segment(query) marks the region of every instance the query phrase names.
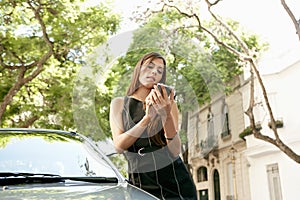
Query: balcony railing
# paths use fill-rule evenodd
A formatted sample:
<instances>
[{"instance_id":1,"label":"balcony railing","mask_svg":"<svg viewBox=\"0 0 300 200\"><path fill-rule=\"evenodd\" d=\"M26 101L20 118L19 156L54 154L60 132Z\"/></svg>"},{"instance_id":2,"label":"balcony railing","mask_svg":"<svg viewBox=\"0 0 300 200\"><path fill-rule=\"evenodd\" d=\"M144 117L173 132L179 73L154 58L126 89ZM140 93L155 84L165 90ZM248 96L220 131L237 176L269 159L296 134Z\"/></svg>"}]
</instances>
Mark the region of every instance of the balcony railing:
<instances>
[{"instance_id":1,"label":"balcony railing","mask_svg":"<svg viewBox=\"0 0 300 200\"><path fill-rule=\"evenodd\" d=\"M211 151L213 149L218 146L218 137L214 135L215 136L210 136L205 139L206 140L201 140L199 144L195 146L197 147L196 148L198 147L201 153L201 154L205 155Z\"/></svg>"}]
</instances>

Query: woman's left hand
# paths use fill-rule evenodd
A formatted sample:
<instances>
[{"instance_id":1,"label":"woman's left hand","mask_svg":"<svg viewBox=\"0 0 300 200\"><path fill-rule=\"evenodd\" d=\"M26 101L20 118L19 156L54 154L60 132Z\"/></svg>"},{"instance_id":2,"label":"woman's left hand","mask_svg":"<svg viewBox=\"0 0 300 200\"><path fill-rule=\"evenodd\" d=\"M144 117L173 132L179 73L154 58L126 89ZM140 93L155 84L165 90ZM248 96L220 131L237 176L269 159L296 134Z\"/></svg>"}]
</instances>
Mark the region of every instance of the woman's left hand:
<instances>
[{"instance_id":1,"label":"woman's left hand","mask_svg":"<svg viewBox=\"0 0 300 200\"><path fill-rule=\"evenodd\" d=\"M154 85L154 89L151 90L150 96L150 100L158 115L159 115L163 118L167 117L170 113L171 112L172 104L174 101L174 89L171 90L170 97L168 95L166 89L164 85L161 85L162 93L160 91L157 86L158 85Z\"/></svg>"}]
</instances>

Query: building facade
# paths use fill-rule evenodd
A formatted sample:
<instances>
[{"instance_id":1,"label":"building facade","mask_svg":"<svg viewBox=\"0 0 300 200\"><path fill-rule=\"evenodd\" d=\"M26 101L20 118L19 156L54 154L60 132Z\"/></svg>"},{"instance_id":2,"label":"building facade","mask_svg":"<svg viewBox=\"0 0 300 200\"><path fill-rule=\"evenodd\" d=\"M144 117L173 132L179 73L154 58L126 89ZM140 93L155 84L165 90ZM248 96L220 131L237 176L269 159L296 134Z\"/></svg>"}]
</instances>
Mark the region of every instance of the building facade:
<instances>
[{"instance_id":1,"label":"building facade","mask_svg":"<svg viewBox=\"0 0 300 200\"><path fill-rule=\"evenodd\" d=\"M248 200L252 199L277 200L294 199L300 195L298 180L300 180L300 165L291 159L276 147L264 141L257 139L252 135L241 138L240 134L250 125L248 117L245 114L249 104L250 90L250 83L243 75L235 80L233 87L233 93L227 96L223 95L213 97L212 101L208 104L203 106L197 110L189 113L188 139L189 141L189 162L192 167L192 172L198 193L198 199L203 200L211 199L216 200L222 199L229 200ZM277 129L282 140L297 153L300 154L300 124L296 115L300 112L300 108L298 104L300 97L297 93L297 88L300 83L300 60L278 72L267 74L262 76L272 110L275 117L278 122L284 122ZM257 124L260 128L261 133L272 137L272 132L269 126L270 119L267 111L266 104L257 81L255 81L255 102L254 113Z\"/></svg>"},{"instance_id":2,"label":"building facade","mask_svg":"<svg viewBox=\"0 0 300 200\"><path fill-rule=\"evenodd\" d=\"M189 121L188 138L190 146L189 151L189 162L192 166L193 176L198 193L198 199L203 200L211 199L220 200L220 199L233 200L237 199L250 200L249 176L248 169L249 165L243 153L246 149L246 142L239 137L239 133L245 128L245 123L243 107L243 95L239 90L242 85L248 83L239 76L232 84L234 92L229 96L221 95L214 97L210 104L202 106L199 110L189 113Z\"/></svg>"}]
</instances>

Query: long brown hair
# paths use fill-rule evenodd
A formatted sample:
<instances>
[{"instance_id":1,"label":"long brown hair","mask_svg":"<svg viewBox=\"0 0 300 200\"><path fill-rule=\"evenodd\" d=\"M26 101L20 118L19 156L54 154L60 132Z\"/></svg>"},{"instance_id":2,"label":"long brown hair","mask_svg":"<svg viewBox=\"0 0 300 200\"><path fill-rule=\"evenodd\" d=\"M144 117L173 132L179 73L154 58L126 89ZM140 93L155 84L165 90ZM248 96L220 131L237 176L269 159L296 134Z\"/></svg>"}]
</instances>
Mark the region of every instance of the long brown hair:
<instances>
[{"instance_id":1,"label":"long brown hair","mask_svg":"<svg viewBox=\"0 0 300 200\"><path fill-rule=\"evenodd\" d=\"M149 59L150 59L150 63L153 59L159 58L163 60L164 66L162 77L160 81L158 82L163 83L167 82L166 81L166 63L165 58L159 53L155 52L151 52L142 56L140 60L137 63L134 69L134 70L131 81L127 90L126 95L130 96L131 95L141 86L139 79L141 68L145 61ZM160 132L161 128L163 127L161 118L158 114L150 123L147 128L147 132L152 134L154 135L150 137L151 141L160 146L165 146L167 141L163 141Z\"/></svg>"},{"instance_id":2,"label":"long brown hair","mask_svg":"<svg viewBox=\"0 0 300 200\"><path fill-rule=\"evenodd\" d=\"M158 58L162 59L164 64L163 74L161 80L158 82L163 83L167 82L166 81L166 62L163 56L160 54L156 52L151 52L142 56L140 60L137 63L134 69L133 75L132 76L131 81L127 90L126 95L130 96L131 95L141 86L141 83L139 81L139 77L142 65L143 65L146 60L150 59L150 62L155 59Z\"/></svg>"}]
</instances>

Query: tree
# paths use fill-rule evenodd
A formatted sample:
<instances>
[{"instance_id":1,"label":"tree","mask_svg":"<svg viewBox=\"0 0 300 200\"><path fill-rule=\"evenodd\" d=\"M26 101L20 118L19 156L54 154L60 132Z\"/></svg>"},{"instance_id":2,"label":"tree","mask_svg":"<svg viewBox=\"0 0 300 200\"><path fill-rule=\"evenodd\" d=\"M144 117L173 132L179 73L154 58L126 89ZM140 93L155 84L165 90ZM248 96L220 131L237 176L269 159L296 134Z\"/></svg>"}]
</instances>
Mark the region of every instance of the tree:
<instances>
[{"instance_id":1,"label":"tree","mask_svg":"<svg viewBox=\"0 0 300 200\"><path fill-rule=\"evenodd\" d=\"M177 94L178 104L182 114L182 121L180 130L183 144L182 150L185 163L188 163L188 141L186 136L188 123L188 111L197 109L199 105L203 104L210 100L211 93L226 90L223 83L229 81L234 77L241 72L242 65L236 61L237 57L223 48L217 46L210 41L210 39L201 32L197 31L197 27L191 27L191 29L187 29L182 26L185 17L176 11L172 10L166 10L166 11L153 14L149 18L138 30L134 31L133 40L126 55L118 60L112 68L108 80L109 88L116 88L109 91L117 91L118 95L123 95L129 82L132 71L138 59L145 53L151 51L158 51L167 57L168 68L167 84L175 87ZM245 34L243 39L250 46L257 46L257 37ZM238 23L230 21L230 26L234 29L240 28ZM218 27L212 23L208 23L209 27L217 29ZM229 41L230 45L237 46L234 44ZM207 51L213 48L212 52Z\"/></svg>"},{"instance_id":2,"label":"tree","mask_svg":"<svg viewBox=\"0 0 300 200\"><path fill-rule=\"evenodd\" d=\"M220 46L238 57L238 61L251 66L251 77L250 92L249 107L245 112L249 119L252 131L255 137L271 144L278 148L295 162L300 163L300 156L281 140L278 134L271 106L270 106L266 90L260 74L257 67L256 59L260 49L258 49L243 40L244 36L238 33L224 20L213 12L212 8L218 4L220 0L211 1L205 0L209 13L215 24L218 24L218 27L222 27L222 32L217 31L220 29L212 29L205 24L203 19L199 16L199 10L194 9L200 8L189 1L185 3L181 1L160 1L158 4L160 8L156 10L149 10L145 12L149 16L153 14L153 13L164 12L171 9L177 11L181 15L185 17L185 20L189 22L192 26L183 27L188 29L197 27L196 32L203 32L215 41ZM255 105L254 96L254 77L258 79L259 86L263 94L264 100L267 107L268 113L271 120L272 128L274 134L274 138L261 134L255 127L255 119L253 109ZM286 10L295 26L298 35L300 40L299 21L297 21L284 0L280 1L285 9ZM232 46L229 42L235 42L236 46Z\"/></svg>"},{"instance_id":3,"label":"tree","mask_svg":"<svg viewBox=\"0 0 300 200\"><path fill-rule=\"evenodd\" d=\"M12 126L17 127L35 127L69 129L76 129L73 119L72 110L72 90L74 83L74 78L79 68L84 61L84 56L88 53L96 46L106 40L108 35L115 33L119 25L119 17L111 11L108 7L101 4L92 7L88 7L81 0L54 0L50 1L42 0L10 0L8 1L0 1L0 14L1 18L0 33L0 100L0 123L2 127Z\"/></svg>"}]
</instances>

